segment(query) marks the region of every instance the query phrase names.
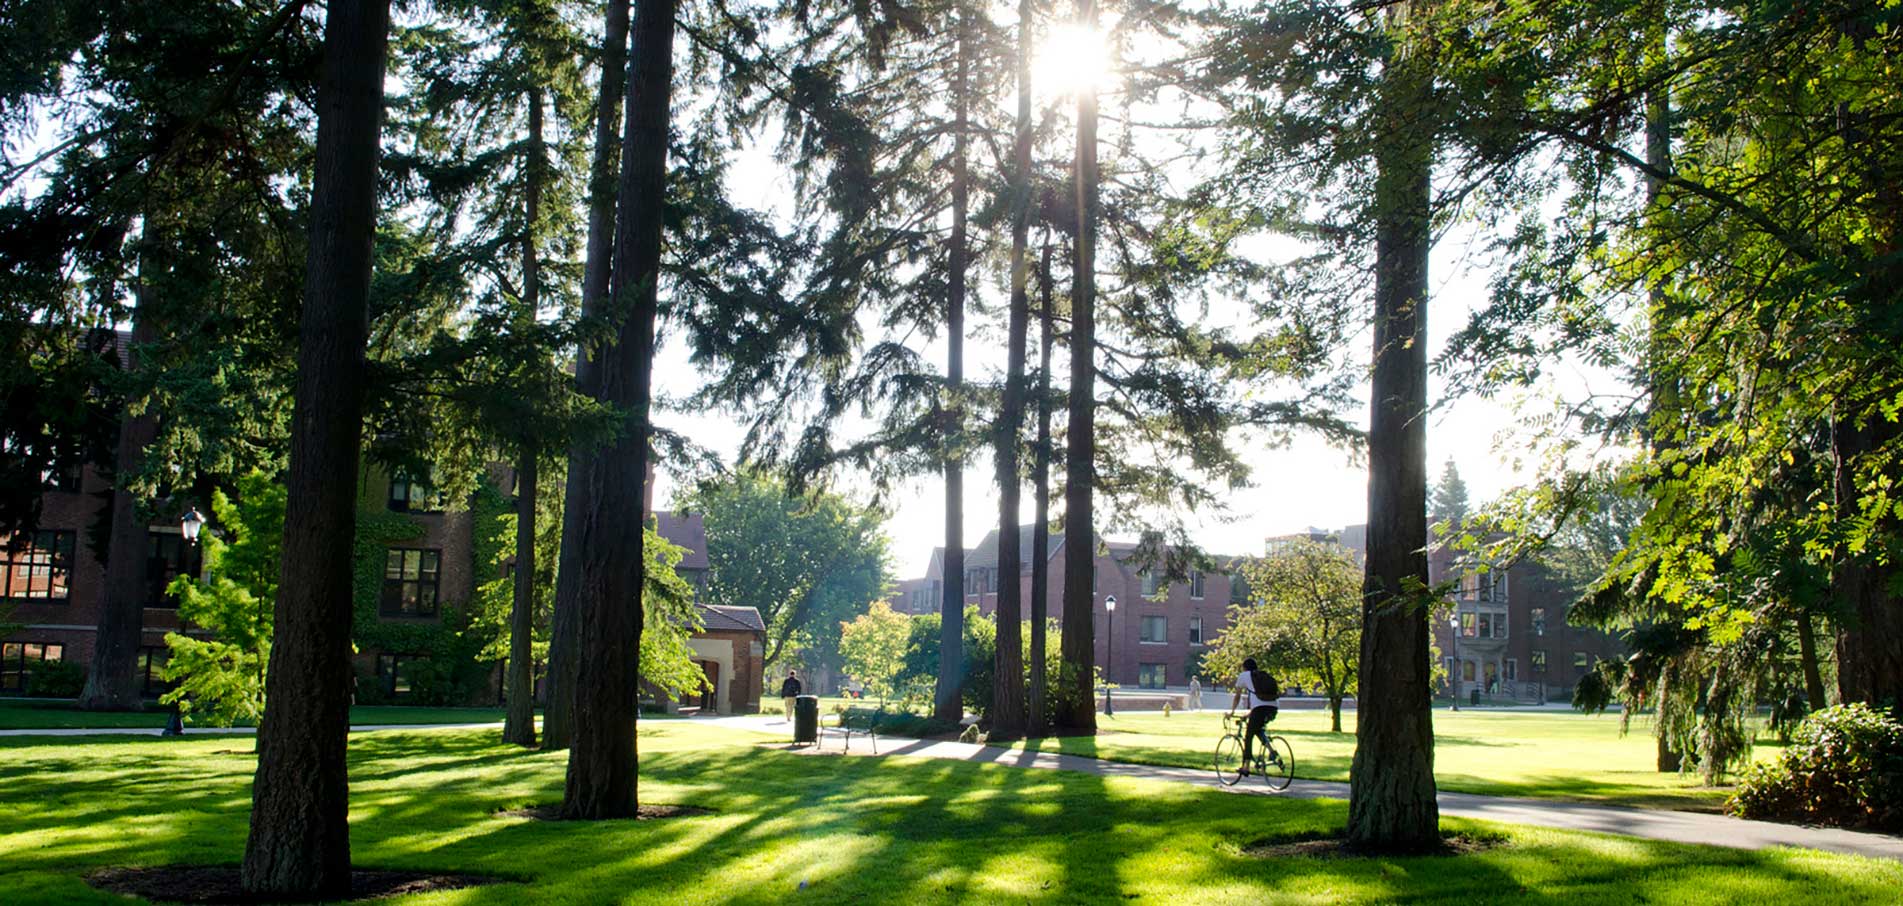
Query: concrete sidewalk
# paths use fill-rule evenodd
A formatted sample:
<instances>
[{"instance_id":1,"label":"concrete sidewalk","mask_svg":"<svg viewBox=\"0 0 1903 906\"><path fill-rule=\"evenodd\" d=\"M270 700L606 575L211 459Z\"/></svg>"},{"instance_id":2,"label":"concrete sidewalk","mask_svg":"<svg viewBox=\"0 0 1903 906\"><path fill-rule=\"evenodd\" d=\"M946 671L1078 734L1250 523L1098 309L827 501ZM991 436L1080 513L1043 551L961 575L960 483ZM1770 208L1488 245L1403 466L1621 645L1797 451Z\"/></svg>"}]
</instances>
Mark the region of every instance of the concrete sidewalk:
<instances>
[{"instance_id":1,"label":"concrete sidewalk","mask_svg":"<svg viewBox=\"0 0 1903 906\"><path fill-rule=\"evenodd\" d=\"M163 728L141 727L120 728L17 729L0 730L0 737L48 736L63 737L112 736L163 736ZM351 725L350 732L360 732L394 730L426 730L502 728L502 721L485 723ZM186 727L184 733L191 736L254 735L257 729L252 727L210 728Z\"/></svg>"},{"instance_id":2,"label":"concrete sidewalk","mask_svg":"<svg viewBox=\"0 0 1903 906\"><path fill-rule=\"evenodd\" d=\"M1437 798L1443 815L1559 829L1587 831L1674 842L1755 850L1784 846L1903 861L1903 838L1871 833L1744 820L1721 815L1588 804L1576 802L1486 796L1442 791ZM1192 784L1244 795L1282 796L1306 799L1348 799L1349 784L1297 779L1282 793L1273 793L1257 781L1226 788L1216 781L1212 770L1141 765L1077 756L958 743L882 737L877 745L877 755L945 759L1031 769L1064 770L1100 776ZM742 718L715 719L729 728L788 733L785 722ZM870 754L870 747L854 745L854 754ZM832 746L830 733L821 748Z\"/></svg>"}]
</instances>

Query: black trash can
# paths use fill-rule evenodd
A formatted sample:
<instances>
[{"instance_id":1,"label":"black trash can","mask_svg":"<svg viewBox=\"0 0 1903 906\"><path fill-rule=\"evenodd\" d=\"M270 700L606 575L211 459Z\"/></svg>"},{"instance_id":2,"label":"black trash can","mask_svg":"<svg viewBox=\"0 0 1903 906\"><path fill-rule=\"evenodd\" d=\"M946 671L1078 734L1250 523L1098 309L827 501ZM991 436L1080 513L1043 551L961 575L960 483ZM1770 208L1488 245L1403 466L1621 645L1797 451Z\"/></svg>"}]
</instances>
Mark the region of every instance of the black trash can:
<instances>
[{"instance_id":1,"label":"black trash can","mask_svg":"<svg viewBox=\"0 0 1903 906\"><path fill-rule=\"evenodd\" d=\"M1470 703L1475 706L1480 705L1482 693L1480 689L1475 688L1470 691Z\"/></svg>"},{"instance_id":2,"label":"black trash can","mask_svg":"<svg viewBox=\"0 0 1903 906\"><path fill-rule=\"evenodd\" d=\"M794 734L793 743L798 744L813 744L817 742L819 713L819 701L817 695L801 695L796 698L794 713Z\"/></svg>"}]
</instances>

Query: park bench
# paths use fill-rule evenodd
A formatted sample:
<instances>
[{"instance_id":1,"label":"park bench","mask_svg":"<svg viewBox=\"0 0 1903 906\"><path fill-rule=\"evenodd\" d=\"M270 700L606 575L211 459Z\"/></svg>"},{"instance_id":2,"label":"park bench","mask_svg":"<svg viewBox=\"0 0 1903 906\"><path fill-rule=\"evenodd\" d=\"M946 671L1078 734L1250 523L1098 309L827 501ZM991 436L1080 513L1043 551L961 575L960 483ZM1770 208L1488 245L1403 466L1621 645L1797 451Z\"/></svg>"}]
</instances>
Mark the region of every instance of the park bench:
<instances>
[{"instance_id":1,"label":"park bench","mask_svg":"<svg viewBox=\"0 0 1903 906\"><path fill-rule=\"evenodd\" d=\"M875 709L848 707L837 713L836 727L842 739L842 747L849 752L852 738L856 735L865 738L870 742L873 754L877 754L877 728L887 715L886 707L882 705Z\"/></svg>"}]
</instances>

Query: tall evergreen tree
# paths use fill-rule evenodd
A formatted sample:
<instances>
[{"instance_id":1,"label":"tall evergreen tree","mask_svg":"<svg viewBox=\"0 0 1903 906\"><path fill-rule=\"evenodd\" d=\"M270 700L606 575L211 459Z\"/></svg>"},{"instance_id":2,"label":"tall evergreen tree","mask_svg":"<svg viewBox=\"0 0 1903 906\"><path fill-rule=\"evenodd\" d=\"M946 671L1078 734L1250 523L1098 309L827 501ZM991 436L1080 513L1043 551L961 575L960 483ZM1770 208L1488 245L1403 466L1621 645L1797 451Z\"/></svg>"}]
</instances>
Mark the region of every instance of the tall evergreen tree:
<instances>
[{"instance_id":1,"label":"tall evergreen tree","mask_svg":"<svg viewBox=\"0 0 1903 906\"><path fill-rule=\"evenodd\" d=\"M1433 731L1430 709L1429 622L1426 442L1428 259L1432 241L1432 176L1436 128L1433 122L1434 53L1432 32L1406 6L1391 14L1395 51L1385 62L1374 116L1383 139L1375 151L1374 216L1376 228L1374 351L1368 443L1369 488L1362 640L1357 698L1358 732L1352 772L1347 840L1364 850L1426 850L1440 845L1433 763Z\"/></svg>"},{"instance_id":2,"label":"tall evergreen tree","mask_svg":"<svg viewBox=\"0 0 1903 906\"><path fill-rule=\"evenodd\" d=\"M1034 5L1028 0L1018 3L1017 94L1017 119L1011 166L1011 240L1009 264L1010 296L1008 309L1006 378L1001 403L1001 416L996 429L997 476L1000 492L998 567L1000 582L996 615L998 629L992 710L992 735L1001 739L1017 738L1027 728L1022 637L1023 604L1022 600L1019 515L1021 483L1020 458L1029 313L1027 252L1032 202L1032 149L1033 139L1031 58L1034 38ZM1042 559L1042 549L1034 547L1031 556Z\"/></svg>"},{"instance_id":3,"label":"tall evergreen tree","mask_svg":"<svg viewBox=\"0 0 1903 906\"><path fill-rule=\"evenodd\" d=\"M576 545L578 654L589 669L577 672L572 706L574 723L562 814L568 818L591 819L634 816L637 806L636 722L640 647L643 628L645 476L650 454L652 372L667 170L676 4L671 0L638 0L632 20L614 261L610 297L628 310L612 345L601 351L584 392L625 412L624 430L614 442L592 453L571 457L568 510L581 510L575 534L564 533L564 545Z\"/></svg>"},{"instance_id":4,"label":"tall evergreen tree","mask_svg":"<svg viewBox=\"0 0 1903 906\"><path fill-rule=\"evenodd\" d=\"M967 242L969 175L967 158L972 50L968 10L963 2L954 4L955 31L954 75L951 84L953 112L953 146L951 162L951 220L946 291L947 364L946 399L942 436L946 526L942 578L940 663L935 692L934 716L941 720L958 722L963 716L963 623L965 606L963 520L963 355L966 284L969 250Z\"/></svg>"},{"instance_id":5,"label":"tall evergreen tree","mask_svg":"<svg viewBox=\"0 0 1903 906\"><path fill-rule=\"evenodd\" d=\"M338 898L350 891L348 796L345 756L350 696L350 641L355 503L364 392L363 369L372 260L389 10L387 0L333 0L327 11L318 98L318 129L304 310L302 314L282 569L275 615L275 659L267 680L267 708L259 729L252 815L242 871L244 887L253 896Z\"/></svg>"},{"instance_id":6,"label":"tall evergreen tree","mask_svg":"<svg viewBox=\"0 0 1903 906\"><path fill-rule=\"evenodd\" d=\"M605 0L604 33L588 187L588 223L581 305L583 318L600 318L607 308L615 242L615 191L619 171L622 104L628 71L626 66L631 0ZM544 749L567 749L573 734L573 696L579 665L578 611L581 592L578 548L564 542L561 548L555 605L552 616L543 743ZM582 347L575 364L576 385L584 389L593 385L595 367L586 345ZM582 531L582 511L563 508L563 533L565 538ZM576 486L578 475L570 469L563 499L576 500L587 490ZM586 455L586 446L580 440L568 453L571 462Z\"/></svg>"},{"instance_id":7,"label":"tall evergreen tree","mask_svg":"<svg viewBox=\"0 0 1903 906\"><path fill-rule=\"evenodd\" d=\"M1094 84L1081 87L1077 93L1076 149L1071 176L1077 226L1073 239L1073 285L1071 303L1069 406L1067 425L1065 536L1066 546L1063 604L1063 684L1056 697L1053 719L1061 733L1090 734L1095 732L1094 678L1095 618L1094 566L1097 541L1093 509L1095 474L1095 352L1096 238L1098 211L1097 89ZM1096 0L1078 0L1076 21L1080 28L1094 34L1098 26Z\"/></svg>"}]
</instances>

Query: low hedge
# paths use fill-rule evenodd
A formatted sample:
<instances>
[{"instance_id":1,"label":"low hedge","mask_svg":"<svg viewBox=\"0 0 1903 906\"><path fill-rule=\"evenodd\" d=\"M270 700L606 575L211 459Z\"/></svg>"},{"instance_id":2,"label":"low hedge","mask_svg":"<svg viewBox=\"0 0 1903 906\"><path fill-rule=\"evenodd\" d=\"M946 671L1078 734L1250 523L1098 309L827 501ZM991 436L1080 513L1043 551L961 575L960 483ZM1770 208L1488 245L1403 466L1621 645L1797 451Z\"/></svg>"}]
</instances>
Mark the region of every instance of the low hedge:
<instances>
[{"instance_id":1,"label":"low hedge","mask_svg":"<svg viewBox=\"0 0 1903 906\"><path fill-rule=\"evenodd\" d=\"M1726 806L1731 813L1744 818L1903 832L1903 724L1888 713L1860 704L1849 704L1814 712L1797 727L1792 745L1774 761L1759 763L1747 770Z\"/></svg>"}]
</instances>

